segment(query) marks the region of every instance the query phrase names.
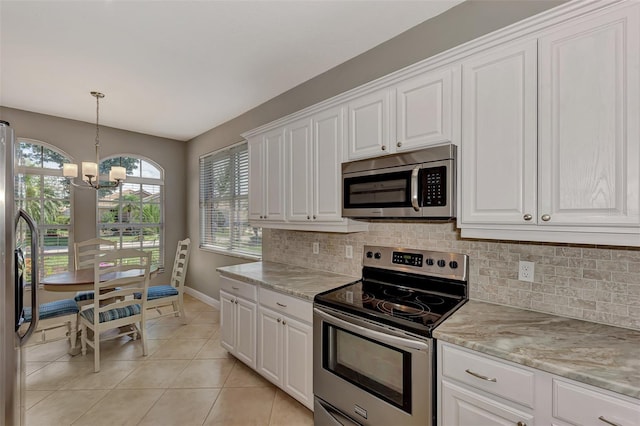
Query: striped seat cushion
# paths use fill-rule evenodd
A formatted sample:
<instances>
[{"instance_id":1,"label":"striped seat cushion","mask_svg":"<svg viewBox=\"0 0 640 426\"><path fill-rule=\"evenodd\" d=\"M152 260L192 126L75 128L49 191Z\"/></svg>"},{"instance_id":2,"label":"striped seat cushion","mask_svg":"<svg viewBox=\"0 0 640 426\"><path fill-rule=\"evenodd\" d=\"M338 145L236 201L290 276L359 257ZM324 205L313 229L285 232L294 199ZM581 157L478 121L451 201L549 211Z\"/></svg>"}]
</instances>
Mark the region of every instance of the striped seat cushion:
<instances>
[{"instance_id":1,"label":"striped seat cushion","mask_svg":"<svg viewBox=\"0 0 640 426\"><path fill-rule=\"evenodd\" d=\"M81 292L77 292L73 299L77 302L92 300L94 300L94 292L92 291L79 291ZM115 287L114 290L121 290L121 288L119 287Z\"/></svg>"},{"instance_id":2,"label":"striped seat cushion","mask_svg":"<svg viewBox=\"0 0 640 426\"><path fill-rule=\"evenodd\" d=\"M179 294L178 290L174 287L170 285L161 285L157 286L152 286L148 288L148 293L147 300L152 300L165 297L174 296ZM135 293L134 296L137 300L141 298L141 293Z\"/></svg>"},{"instance_id":3,"label":"striped seat cushion","mask_svg":"<svg viewBox=\"0 0 640 426\"><path fill-rule=\"evenodd\" d=\"M130 305L120 308L113 309L99 313L99 322L101 323L140 314L141 310L141 306L137 304ZM94 310L92 307L81 312L80 315L92 323L94 319Z\"/></svg>"},{"instance_id":4,"label":"striped seat cushion","mask_svg":"<svg viewBox=\"0 0 640 426\"><path fill-rule=\"evenodd\" d=\"M67 315L76 314L80 311L75 301L71 299L64 299L39 305L39 319L43 320ZM31 307L26 307L24 310L24 316L26 321L31 321L32 317L32 311Z\"/></svg>"},{"instance_id":5,"label":"striped seat cushion","mask_svg":"<svg viewBox=\"0 0 640 426\"><path fill-rule=\"evenodd\" d=\"M77 302L85 301L94 299L94 292L92 291L79 291L81 292L77 292L73 299Z\"/></svg>"}]
</instances>

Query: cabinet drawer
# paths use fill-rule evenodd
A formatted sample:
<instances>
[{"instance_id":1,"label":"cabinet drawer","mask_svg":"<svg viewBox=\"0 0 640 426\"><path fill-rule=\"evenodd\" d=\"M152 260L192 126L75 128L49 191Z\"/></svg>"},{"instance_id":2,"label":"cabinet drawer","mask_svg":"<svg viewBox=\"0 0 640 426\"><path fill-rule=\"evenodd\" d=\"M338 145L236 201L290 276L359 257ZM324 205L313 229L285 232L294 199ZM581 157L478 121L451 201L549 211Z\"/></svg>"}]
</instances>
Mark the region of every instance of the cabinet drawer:
<instances>
[{"instance_id":1,"label":"cabinet drawer","mask_svg":"<svg viewBox=\"0 0 640 426\"><path fill-rule=\"evenodd\" d=\"M509 365L501 361L497 361L481 355L477 355L445 345L442 348L442 357L441 362L443 375L492 394L523 405L532 408L534 403L534 373L524 369Z\"/></svg>"},{"instance_id":2,"label":"cabinet drawer","mask_svg":"<svg viewBox=\"0 0 640 426\"><path fill-rule=\"evenodd\" d=\"M636 404L596 391L553 378L553 417L575 425L600 425L615 424L623 426L640 424L640 401Z\"/></svg>"},{"instance_id":3,"label":"cabinet drawer","mask_svg":"<svg viewBox=\"0 0 640 426\"><path fill-rule=\"evenodd\" d=\"M239 296L252 301L257 301L257 285L240 281L223 276L221 276L220 286L221 290L223 290L236 296Z\"/></svg>"},{"instance_id":4,"label":"cabinet drawer","mask_svg":"<svg viewBox=\"0 0 640 426\"><path fill-rule=\"evenodd\" d=\"M313 317L313 312L312 303L304 300L280 293L262 288L260 288L259 299L260 304L277 311L299 319L308 323L312 323Z\"/></svg>"}]
</instances>

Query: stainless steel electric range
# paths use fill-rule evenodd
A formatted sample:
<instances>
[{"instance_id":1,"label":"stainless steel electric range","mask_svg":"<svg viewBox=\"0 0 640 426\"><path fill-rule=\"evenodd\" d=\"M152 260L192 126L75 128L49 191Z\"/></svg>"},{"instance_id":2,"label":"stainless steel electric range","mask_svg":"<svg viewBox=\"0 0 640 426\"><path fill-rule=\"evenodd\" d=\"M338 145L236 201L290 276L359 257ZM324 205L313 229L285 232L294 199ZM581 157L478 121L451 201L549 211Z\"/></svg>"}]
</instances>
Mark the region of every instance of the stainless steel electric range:
<instances>
[{"instance_id":1,"label":"stainless steel electric range","mask_svg":"<svg viewBox=\"0 0 640 426\"><path fill-rule=\"evenodd\" d=\"M316 425L435 425L435 351L432 333L437 326L468 300L468 256L461 254L376 246L364 246L362 279L354 283L319 294L314 298L314 421Z\"/></svg>"}]
</instances>

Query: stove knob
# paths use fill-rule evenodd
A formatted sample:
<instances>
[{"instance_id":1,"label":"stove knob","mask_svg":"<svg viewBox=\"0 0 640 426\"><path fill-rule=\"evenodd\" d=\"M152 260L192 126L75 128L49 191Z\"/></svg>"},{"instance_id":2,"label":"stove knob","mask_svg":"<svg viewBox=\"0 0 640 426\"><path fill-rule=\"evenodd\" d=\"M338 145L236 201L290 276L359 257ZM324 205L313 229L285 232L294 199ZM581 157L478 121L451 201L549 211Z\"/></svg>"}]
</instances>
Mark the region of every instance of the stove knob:
<instances>
[{"instance_id":1,"label":"stove knob","mask_svg":"<svg viewBox=\"0 0 640 426\"><path fill-rule=\"evenodd\" d=\"M380 252L376 252L374 256L375 259L379 259L381 258L381 254Z\"/></svg>"},{"instance_id":2,"label":"stove knob","mask_svg":"<svg viewBox=\"0 0 640 426\"><path fill-rule=\"evenodd\" d=\"M446 263L444 260L441 259L437 261L437 265L442 268L443 267L445 267Z\"/></svg>"},{"instance_id":3,"label":"stove knob","mask_svg":"<svg viewBox=\"0 0 640 426\"><path fill-rule=\"evenodd\" d=\"M428 266L432 266L434 264L434 260L430 258L428 258L426 259L426 263Z\"/></svg>"},{"instance_id":4,"label":"stove knob","mask_svg":"<svg viewBox=\"0 0 640 426\"><path fill-rule=\"evenodd\" d=\"M450 261L449 263L449 267L452 269L454 269L458 268L458 263L455 261Z\"/></svg>"},{"instance_id":5,"label":"stove knob","mask_svg":"<svg viewBox=\"0 0 640 426\"><path fill-rule=\"evenodd\" d=\"M372 258L373 256L373 252L369 251L366 253L366 257L368 258Z\"/></svg>"}]
</instances>

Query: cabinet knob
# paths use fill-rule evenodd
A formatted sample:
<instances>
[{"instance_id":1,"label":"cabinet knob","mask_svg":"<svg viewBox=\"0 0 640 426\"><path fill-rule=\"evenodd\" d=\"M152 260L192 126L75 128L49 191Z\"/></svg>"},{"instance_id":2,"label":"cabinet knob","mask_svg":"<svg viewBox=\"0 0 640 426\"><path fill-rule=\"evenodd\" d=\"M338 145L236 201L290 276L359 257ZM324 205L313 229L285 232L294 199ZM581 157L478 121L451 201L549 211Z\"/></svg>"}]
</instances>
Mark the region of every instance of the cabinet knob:
<instances>
[{"instance_id":1,"label":"cabinet knob","mask_svg":"<svg viewBox=\"0 0 640 426\"><path fill-rule=\"evenodd\" d=\"M613 422L607 419L603 416L599 416L598 419L603 422L609 425L616 426L621 426L619 423Z\"/></svg>"},{"instance_id":2,"label":"cabinet knob","mask_svg":"<svg viewBox=\"0 0 640 426\"><path fill-rule=\"evenodd\" d=\"M381 148L384 152L386 150L386 146L384 145L382 145Z\"/></svg>"},{"instance_id":3,"label":"cabinet knob","mask_svg":"<svg viewBox=\"0 0 640 426\"><path fill-rule=\"evenodd\" d=\"M519 421L517 424L517 426L527 426L525 422Z\"/></svg>"},{"instance_id":4,"label":"cabinet knob","mask_svg":"<svg viewBox=\"0 0 640 426\"><path fill-rule=\"evenodd\" d=\"M281 322L281 318L277 318L277 322L280 323Z\"/></svg>"},{"instance_id":5,"label":"cabinet knob","mask_svg":"<svg viewBox=\"0 0 640 426\"><path fill-rule=\"evenodd\" d=\"M530 214L525 214L523 217L525 221L529 221L532 220L532 215Z\"/></svg>"},{"instance_id":6,"label":"cabinet knob","mask_svg":"<svg viewBox=\"0 0 640 426\"><path fill-rule=\"evenodd\" d=\"M544 221L549 221L551 218L551 216L547 214L543 214L545 215L542 215L541 219Z\"/></svg>"},{"instance_id":7,"label":"cabinet knob","mask_svg":"<svg viewBox=\"0 0 640 426\"><path fill-rule=\"evenodd\" d=\"M310 220L310 216L307 216L307 220Z\"/></svg>"},{"instance_id":8,"label":"cabinet knob","mask_svg":"<svg viewBox=\"0 0 640 426\"><path fill-rule=\"evenodd\" d=\"M402 142L398 141L396 145L398 147L402 147Z\"/></svg>"},{"instance_id":9,"label":"cabinet knob","mask_svg":"<svg viewBox=\"0 0 640 426\"><path fill-rule=\"evenodd\" d=\"M284 319L282 322L283 325L286 325L286 321Z\"/></svg>"},{"instance_id":10,"label":"cabinet knob","mask_svg":"<svg viewBox=\"0 0 640 426\"><path fill-rule=\"evenodd\" d=\"M265 214L264 219L267 219L267 215L266 216Z\"/></svg>"},{"instance_id":11,"label":"cabinet knob","mask_svg":"<svg viewBox=\"0 0 640 426\"><path fill-rule=\"evenodd\" d=\"M313 215L313 219L315 220L316 219L316 215Z\"/></svg>"},{"instance_id":12,"label":"cabinet knob","mask_svg":"<svg viewBox=\"0 0 640 426\"><path fill-rule=\"evenodd\" d=\"M234 302L236 304L238 304L237 298Z\"/></svg>"}]
</instances>

